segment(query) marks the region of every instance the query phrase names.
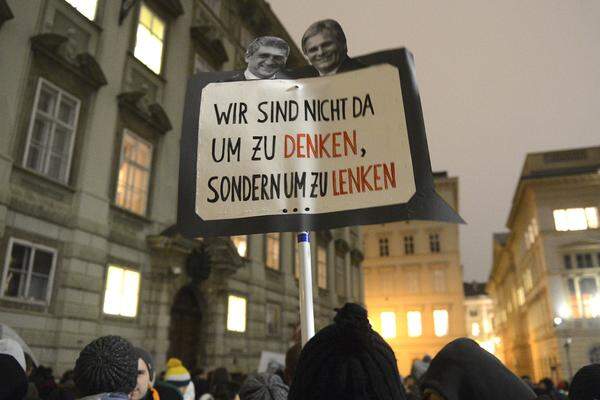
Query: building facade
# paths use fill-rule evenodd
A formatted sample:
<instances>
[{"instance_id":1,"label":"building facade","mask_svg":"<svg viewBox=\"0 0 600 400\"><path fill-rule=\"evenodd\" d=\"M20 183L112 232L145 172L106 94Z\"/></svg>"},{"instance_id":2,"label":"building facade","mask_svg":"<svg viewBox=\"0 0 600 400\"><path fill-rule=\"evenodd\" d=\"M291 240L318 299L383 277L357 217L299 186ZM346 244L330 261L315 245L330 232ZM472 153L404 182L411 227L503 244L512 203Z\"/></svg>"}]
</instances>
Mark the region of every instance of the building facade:
<instances>
[{"instance_id":1,"label":"building facade","mask_svg":"<svg viewBox=\"0 0 600 400\"><path fill-rule=\"evenodd\" d=\"M422 359L424 355L434 356L445 344L456 338L465 336L465 318L462 270L460 259L458 226L454 224L425 221L411 221L374 225L363 227L363 244L365 251L364 269L365 279L365 298L371 323L391 346L395 352L400 373L404 375L410 373L413 360ZM458 210L458 178L450 177L445 172L434 174L436 191L453 209Z\"/></svg>"},{"instance_id":2,"label":"building facade","mask_svg":"<svg viewBox=\"0 0 600 400\"><path fill-rule=\"evenodd\" d=\"M493 266L488 285L489 291L495 302L496 310L494 323L496 332L502 339L501 345L506 365L519 375L527 374L538 379L546 376L556 379L568 379L583 365L600 361L600 298L598 288L600 284L600 231L598 227L598 208L600 204L600 147L528 154L526 158L513 200L507 224L509 233L494 235L494 249Z\"/></svg>"},{"instance_id":3,"label":"building facade","mask_svg":"<svg viewBox=\"0 0 600 400\"><path fill-rule=\"evenodd\" d=\"M108 0L0 0L0 52L11 55L0 62L0 197L0 321L15 329L33 350L40 364L53 367L56 374L72 367L80 349L98 335L119 334L152 352L160 369L167 356L180 356L189 368L225 366L240 373L255 370L262 350L284 352L293 338L299 318L295 239L291 233L187 240L168 229L176 219L179 147L186 82L195 71L244 69L244 48L255 36L267 34L283 37L291 46L288 67L305 65L304 58L266 2L259 0L146 0L127 2ZM361 243L356 227L313 233L316 326L329 323L334 307L345 301L362 302Z\"/></svg>"},{"instance_id":4,"label":"building facade","mask_svg":"<svg viewBox=\"0 0 600 400\"><path fill-rule=\"evenodd\" d=\"M468 337L478 342L480 346L501 359L501 355L496 350L500 342L499 338L494 334L493 326L494 310L493 299L486 293L486 283L473 281L464 283L466 332Z\"/></svg>"}]
</instances>

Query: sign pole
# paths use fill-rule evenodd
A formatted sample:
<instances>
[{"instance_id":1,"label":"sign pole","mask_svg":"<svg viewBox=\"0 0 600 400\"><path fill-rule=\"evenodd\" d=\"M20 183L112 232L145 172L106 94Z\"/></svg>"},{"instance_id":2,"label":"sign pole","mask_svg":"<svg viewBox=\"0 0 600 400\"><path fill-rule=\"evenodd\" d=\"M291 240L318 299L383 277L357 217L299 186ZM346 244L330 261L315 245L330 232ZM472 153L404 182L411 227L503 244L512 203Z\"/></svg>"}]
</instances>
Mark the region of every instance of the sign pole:
<instances>
[{"instance_id":1,"label":"sign pole","mask_svg":"<svg viewBox=\"0 0 600 400\"><path fill-rule=\"evenodd\" d=\"M304 346L315 333L314 322L313 300L312 277L311 262L310 239L308 232L301 232L297 234L298 245L298 249L300 257L300 306L301 330L302 346Z\"/></svg>"}]
</instances>

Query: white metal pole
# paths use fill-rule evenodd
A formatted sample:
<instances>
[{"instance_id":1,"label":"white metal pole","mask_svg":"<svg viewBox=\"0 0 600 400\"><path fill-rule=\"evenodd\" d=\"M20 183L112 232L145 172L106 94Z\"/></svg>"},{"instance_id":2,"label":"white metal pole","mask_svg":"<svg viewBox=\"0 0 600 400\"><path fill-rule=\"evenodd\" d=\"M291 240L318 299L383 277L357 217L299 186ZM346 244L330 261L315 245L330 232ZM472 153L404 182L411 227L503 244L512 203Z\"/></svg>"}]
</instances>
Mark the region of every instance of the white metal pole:
<instances>
[{"instance_id":1,"label":"white metal pole","mask_svg":"<svg viewBox=\"0 0 600 400\"><path fill-rule=\"evenodd\" d=\"M302 346L304 346L315 333L314 322L313 300L312 277L311 262L310 239L308 232L300 232L297 237L298 243L298 249L300 257L300 306L301 328Z\"/></svg>"}]
</instances>

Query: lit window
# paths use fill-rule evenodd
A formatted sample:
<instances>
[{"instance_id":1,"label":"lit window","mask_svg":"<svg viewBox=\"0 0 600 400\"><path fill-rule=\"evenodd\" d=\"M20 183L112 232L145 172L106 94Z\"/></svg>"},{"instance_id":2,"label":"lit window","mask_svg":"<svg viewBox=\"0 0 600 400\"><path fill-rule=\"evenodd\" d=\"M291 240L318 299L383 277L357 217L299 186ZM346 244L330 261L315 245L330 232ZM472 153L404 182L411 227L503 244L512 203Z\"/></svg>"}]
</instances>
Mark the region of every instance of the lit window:
<instances>
[{"instance_id":1,"label":"lit window","mask_svg":"<svg viewBox=\"0 0 600 400\"><path fill-rule=\"evenodd\" d=\"M344 256L340 254L336 254L335 259L335 265L336 279L335 283L336 289L336 294L339 296L346 296L346 281L345 264L345 260Z\"/></svg>"},{"instance_id":2,"label":"lit window","mask_svg":"<svg viewBox=\"0 0 600 400\"><path fill-rule=\"evenodd\" d=\"M479 323L475 322L474 321L471 325L471 335L474 337L478 337L480 334L480 327Z\"/></svg>"},{"instance_id":3,"label":"lit window","mask_svg":"<svg viewBox=\"0 0 600 400\"><path fill-rule=\"evenodd\" d=\"M389 256L389 242L387 238L380 238L379 241L379 253L380 257L385 257Z\"/></svg>"},{"instance_id":4,"label":"lit window","mask_svg":"<svg viewBox=\"0 0 600 400\"><path fill-rule=\"evenodd\" d=\"M165 29L165 23L160 17L144 4L142 3L139 17L135 47L134 52L135 57L143 63L155 73L160 74L161 70Z\"/></svg>"},{"instance_id":5,"label":"lit window","mask_svg":"<svg viewBox=\"0 0 600 400\"><path fill-rule=\"evenodd\" d=\"M433 312L434 326L434 330L435 336L440 337L447 336L449 329L449 318L448 311L444 309L434 310Z\"/></svg>"},{"instance_id":6,"label":"lit window","mask_svg":"<svg viewBox=\"0 0 600 400\"><path fill-rule=\"evenodd\" d=\"M53 249L27 242L10 238L8 249L3 272L0 294L3 297L21 299L34 302L49 302L54 271L56 260L56 251Z\"/></svg>"},{"instance_id":7,"label":"lit window","mask_svg":"<svg viewBox=\"0 0 600 400\"><path fill-rule=\"evenodd\" d=\"M246 298L238 296L233 295L229 295L228 298L227 321L227 330L235 332L242 332L242 333L246 331L246 314L247 302Z\"/></svg>"},{"instance_id":8,"label":"lit window","mask_svg":"<svg viewBox=\"0 0 600 400\"><path fill-rule=\"evenodd\" d=\"M68 181L73 145L80 106L80 101L59 88L42 79L39 79L34 105L34 109L28 132L28 136L23 163L27 167L51 178L63 182Z\"/></svg>"},{"instance_id":9,"label":"lit window","mask_svg":"<svg viewBox=\"0 0 600 400\"><path fill-rule=\"evenodd\" d=\"M433 253L439 253L441 250L439 234L437 233L431 233L433 234L429 234L429 238L430 250Z\"/></svg>"},{"instance_id":10,"label":"lit window","mask_svg":"<svg viewBox=\"0 0 600 400\"><path fill-rule=\"evenodd\" d=\"M381 322L381 334L384 339L389 339L396 338L397 334L396 325L396 316L394 312L383 312L380 314Z\"/></svg>"},{"instance_id":11,"label":"lit window","mask_svg":"<svg viewBox=\"0 0 600 400\"><path fill-rule=\"evenodd\" d=\"M525 296L523 287L519 287L517 290L517 302L519 306L522 306L525 302Z\"/></svg>"},{"instance_id":12,"label":"lit window","mask_svg":"<svg viewBox=\"0 0 600 400\"><path fill-rule=\"evenodd\" d=\"M489 319L485 319L483 322L483 330L485 334L487 334L491 333L492 329L492 325Z\"/></svg>"},{"instance_id":13,"label":"lit window","mask_svg":"<svg viewBox=\"0 0 600 400\"><path fill-rule=\"evenodd\" d=\"M421 311L408 311L407 315L408 335L410 337L420 337L422 334L422 328Z\"/></svg>"},{"instance_id":14,"label":"lit window","mask_svg":"<svg viewBox=\"0 0 600 400\"><path fill-rule=\"evenodd\" d=\"M238 254L242 257L246 257L247 255L247 236L245 235L240 235L236 236L231 236L231 239L237 250Z\"/></svg>"},{"instance_id":15,"label":"lit window","mask_svg":"<svg viewBox=\"0 0 600 400\"><path fill-rule=\"evenodd\" d=\"M136 135L129 131L125 130L123 136L120 158L118 180L115 201L116 205L140 215L146 214L151 167L153 146Z\"/></svg>"},{"instance_id":16,"label":"lit window","mask_svg":"<svg viewBox=\"0 0 600 400\"><path fill-rule=\"evenodd\" d=\"M433 284L434 292L441 293L447 292L446 291L446 270L442 269L435 269L433 272Z\"/></svg>"},{"instance_id":17,"label":"lit window","mask_svg":"<svg viewBox=\"0 0 600 400\"><path fill-rule=\"evenodd\" d=\"M271 336L280 335L281 319L281 306L277 304L268 303L266 309L266 322L267 334Z\"/></svg>"},{"instance_id":18,"label":"lit window","mask_svg":"<svg viewBox=\"0 0 600 400\"><path fill-rule=\"evenodd\" d=\"M556 231L573 231L590 229L594 228L598 228L598 214L597 207L590 207L586 208L581 208L559 209L553 211L555 225Z\"/></svg>"},{"instance_id":19,"label":"lit window","mask_svg":"<svg viewBox=\"0 0 600 400\"><path fill-rule=\"evenodd\" d=\"M405 254L407 255L414 254L415 250L414 239L415 238L411 235L404 237L404 246Z\"/></svg>"},{"instance_id":20,"label":"lit window","mask_svg":"<svg viewBox=\"0 0 600 400\"><path fill-rule=\"evenodd\" d=\"M265 265L269 268L276 270L280 270L279 257L279 250L280 252L279 243L280 238L279 233L267 233L265 237L266 239L266 252Z\"/></svg>"},{"instance_id":21,"label":"lit window","mask_svg":"<svg viewBox=\"0 0 600 400\"><path fill-rule=\"evenodd\" d=\"M327 289L328 282L327 281L327 250L325 246L317 245L317 275L318 287L323 289Z\"/></svg>"},{"instance_id":22,"label":"lit window","mask_svg":"<svg viewBox=\"0 0 600 400\"><path fill-rule=\"evenodd\" d=\"M135 317L137 314L139 291L140 281L140 273L137 271L112 265L111 264L108 268L104 300L103 313L111 315L115 315L127 317Z\"/></svg>"},{"instance_id":23,"label":"lit window","mask_svg":"<svg viewBox=\"0 0 600 400\"><path fill-rule=\"evenodd\" d=\"M598 293L598 289L597 278L593 276L585 276L587 277L573 278L568 279L568 285L571 305L570 314L575 318L595 318L600 316L600 293Z\"/></svg>"},{"instance_id":24,"label":"lit window","mask_svg":"<svg viewBox=\"0 0 600 400\"><path fill-rule=\"evenodd\" d=\"M92 21L95 19L97 6L97 0L66 0L69 4L73 6L74 8L88 19Z\"/></svg>"}]
</instances>

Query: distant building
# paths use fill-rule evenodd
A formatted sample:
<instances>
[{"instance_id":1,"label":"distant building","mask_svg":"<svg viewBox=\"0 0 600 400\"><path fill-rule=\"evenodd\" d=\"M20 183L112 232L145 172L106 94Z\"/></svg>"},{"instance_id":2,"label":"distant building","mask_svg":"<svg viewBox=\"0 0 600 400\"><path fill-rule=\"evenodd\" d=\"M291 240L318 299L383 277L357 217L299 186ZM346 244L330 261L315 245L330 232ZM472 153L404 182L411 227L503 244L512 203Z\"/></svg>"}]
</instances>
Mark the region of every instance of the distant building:
<instances>
[{"instance_id":1,"label":"distant building","mask_svg":"<svg viewBox=\"0 0 600 400\"><path fill-rule=\"evenodd\" d=\"M0 154L0 321L13 327L33 349L38 360L59 374L71 367L83 346L100 335L119 334L152 352L160 370L167 356L180 356L189 368L226 366L235 373L256 370L262 350L285 352L293 338L299 321L296 240L292 233L187 240L167 230L176 220L179 151L185 91L188 78L197 71L244 69L245 46L256 36L267 34L283 37L292 47L288 67L306 65L301 52L265 1L209 0L143 0L131 3L114 0L0 0ZM334 308L346 301L363 302L360 239L357 227L313 233L315 309L317 328L330 322ZM134 5L127 14L121 12L124 5Z\"/></svg>"},{"instance_id":2,"label":"distant building","mask_svg":"<svg viewBox=\"0 0 600 400\"><path fill-rule=\"evenodd\" d=\"M545 376L568 379L583 365L599 361L600 345L600 237L598 214L600 203L600 147L527 154L515 194L507 223L508 233L494 235L494 249L493 266L488 285L488 289L496 304L494 328L502 340L501 348L506 365L520 375L527 374L539 379Z\"/></svg>"},{"instance_id":3,"label":"distant building","mask_svg":"<svg viewBox=\"0 0 600 400\"><path fill-rule=\"evenodd\" d=\"M433 356L447 343L456 338L465 336L465 316L462 271L460 260L458 226L454 224L425 221L409 221L367 226L363 227L365 290L365 299L372 325L392 347L396 355L400 372L404 375L409 374L413 360L422 359L425 354ZM453 209L458 210L458 179L443 173L435 173L435 189Z\"/></svg>"},{"instance_id":4,"label":"distant building","mask_svg":"<svg viewBox=\"0 0 600 400\"><path fill-rule=\"evenodd\" d=\"M466 331L468 337L476 341L485 349L494 355L499 356L496 350L500 340L494 335L493 324L494 310L493 301L486 291L486 283L473 281L473 282L464 282L465 308Z\"/></svg>"}]
</instances>

